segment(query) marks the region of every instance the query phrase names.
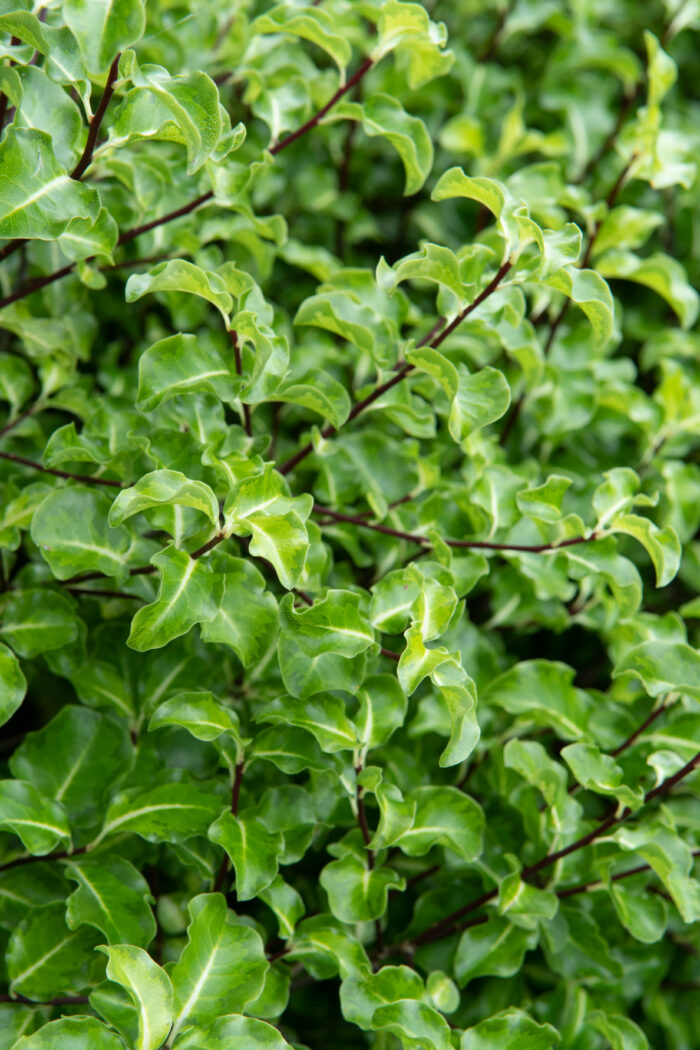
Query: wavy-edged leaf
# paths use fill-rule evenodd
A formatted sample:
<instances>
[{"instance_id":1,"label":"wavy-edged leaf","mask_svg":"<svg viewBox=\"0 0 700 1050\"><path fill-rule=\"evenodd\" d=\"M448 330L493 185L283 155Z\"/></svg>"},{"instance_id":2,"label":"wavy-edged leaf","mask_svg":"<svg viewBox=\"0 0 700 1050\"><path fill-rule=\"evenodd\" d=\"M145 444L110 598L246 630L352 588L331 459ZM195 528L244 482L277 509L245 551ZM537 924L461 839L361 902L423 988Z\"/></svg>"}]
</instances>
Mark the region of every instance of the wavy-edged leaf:
<instances>
[{"instance_id":1,"label":"wavy-edged leaf","mask_svg":"<svg viewBox=\"0 0 700 1050\"><path fill-rule=\"evenodd\" d=\"M173 1018L173 990L167 974L148 954L139 947L126 943L100 947L108 958L106 972L107 978L126 990L138 1011L138 1033L134 1046L135 1050L158 1050L168 1036Z\"/></svg>"},{"instance_id":2,"label":"wavy-edged leaf","mask_svg":"<svg viewBox=\"0 0 700 1050\"><path fill-rule=\"evenodd\" d=\"M175 638L187 633L194 624L211 621L217 615L223 596L223 578L213 571L207 560L193 558L187 553L170 546L153 556L150 562L160 570L160 587L157 599L137 612L132 622L127 645L140 652L162 647Z\"/></svg>"},{"instance_id":3,"label":"wavy-edged leaf","mask_svg":"<svg viewBox=\"0 0 700 1050\"><path fill-rule=\"evenodd\" d=\"M249 927L233 922L227 911L225 899L220 893L200 894L191 900L188 907L191 918L187 933L188 941L178 962L167 967L174 994L174 1017L171 1038L172 1042L185 1025L212 1023L223 1014L239 1012L261 993L268 965L260 935Z\"/></svg>"}]
</instances>

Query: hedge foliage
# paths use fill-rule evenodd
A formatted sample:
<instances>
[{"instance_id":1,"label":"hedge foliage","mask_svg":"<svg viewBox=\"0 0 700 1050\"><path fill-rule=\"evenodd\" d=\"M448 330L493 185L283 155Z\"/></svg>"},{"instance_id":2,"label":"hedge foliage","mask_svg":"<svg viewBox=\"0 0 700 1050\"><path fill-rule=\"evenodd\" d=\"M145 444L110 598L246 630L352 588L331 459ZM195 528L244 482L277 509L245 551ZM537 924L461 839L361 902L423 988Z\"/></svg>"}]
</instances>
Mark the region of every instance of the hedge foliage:
<instances>
[{"instance_id":1,"label":"hedge foliage","mask_svg":"<svg viewBox=\"0 0 700 1050\"><path fill-rule=\"evenodd\" d=\"M700 605L700 347L695 243L699 201L698 0L433 0L326 0L269 6L261 0L0 0L0 616L0 714L5 723L0 788L0 1050L236 1050L331 1047L421 1050L694 1050L700 1025L700 887L694 866L700 850L700 653L695 647Z\"/></svg>"}]
</instances>

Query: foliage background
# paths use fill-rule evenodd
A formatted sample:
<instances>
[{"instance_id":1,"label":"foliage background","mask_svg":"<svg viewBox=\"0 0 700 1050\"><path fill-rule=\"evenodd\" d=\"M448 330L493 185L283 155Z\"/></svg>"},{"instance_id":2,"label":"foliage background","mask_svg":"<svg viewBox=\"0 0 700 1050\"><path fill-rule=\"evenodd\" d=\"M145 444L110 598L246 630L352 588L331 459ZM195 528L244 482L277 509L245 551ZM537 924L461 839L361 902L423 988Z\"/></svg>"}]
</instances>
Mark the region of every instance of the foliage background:
<instances>
[{"instance_id":1,"label":"foliage background","mask_svg":"<svg viewBox=\"0 0 700 1050\"><path fill-rule=\"evenodd\" d=\"M700 436L695 233L698 211L697 1L559 0L297 3L59 0L42 5L0 1L0 483L0 713L5 724L0 787L0 1050L327 1047L618 1050L698 1047L700 669L696 640L700 601Z\"/></svg>"}]
</instances>

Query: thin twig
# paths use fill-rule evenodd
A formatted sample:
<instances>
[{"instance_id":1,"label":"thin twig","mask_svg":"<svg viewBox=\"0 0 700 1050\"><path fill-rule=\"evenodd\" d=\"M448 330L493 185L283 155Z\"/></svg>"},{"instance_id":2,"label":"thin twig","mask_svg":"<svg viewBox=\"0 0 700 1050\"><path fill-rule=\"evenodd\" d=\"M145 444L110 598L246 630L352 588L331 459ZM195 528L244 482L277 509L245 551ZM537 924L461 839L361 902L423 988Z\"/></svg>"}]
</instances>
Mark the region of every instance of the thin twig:
<instances>
[{"instance_id":1,"label":"thin twig","mask_svg":"<svg viewBox=\"0 0 700 1050\"><path fill-rule=\"evenodd\" d=\"M86 144L82 155L69 176L78 182L91 163L92 157L103 118L114 91L114 83L117 77L120 54L118 54L110 67L105 88L99 105L90 123ZM0 260L7 258L27 242L28 238L13 238L0 251Z\"/></svg>"},{"instance_id":2,"label":"thin twig","mask_svg":"<svg viewBox=\"0 0 700 1050\"><path fill-rule=\"evenodd\" d=\"M593 542L598 538L594 532L589 537L578 537L547 544L533 545L523 545L474 540L465 540L443 539L446 545L454 548L471 549L480 549L510 552L545 553L588 542ZM421 545L433 546L429 536L405 532L377 523L370 522L360 516L347 514L314 504L311 512L342 522L351 524L371 530L399 539Z\"/></svg>"},{"instance_id":3,"label":"thin twig","mask_svg":"<svg viewBox=\"0 0 700 1050\"><path fill-rule=\"evenodd\" d=\"M437 349L456 327L461 323L494 292L513 264L505 262L499 269L495 276L473 302L458 313L454 319L433 339L435 328L443 324L442 318L421 341L418 346L430 345L431 349ZM384 394L404 379L415 367L408 362L398 362L393 377L379 385L366 397L354 405L343 426L351 422ZM309 442L277 468L285 476L313 451L313 442ZM322 430L322 436L326 439L336 434L339 429L330 424Z\"/></svg>"},{"instance_id":4,"label":"thin twig","mask_svg":"<svg viewBox=\"0 0 700 1050\"><path fill-rule=\"evenodd\" d=\"M229 329L229 335L233 349L236 373L239 377L243 375L241 351L238 339L237 332L233 329ZM250 407L246 402L241 402L243 412L244 428L247 435L252 437L251 416Z\"/></svg>"},{"instance_id":5,"label":"thin twig","mask_svg":"<svg viewBox=\"0 0 700 1050\"><path fill-rule=\"evenodd\" d=\"M245 763L242 759L236 764L232 786L231 805L230 810L235 818L238 812L240 791ZM213 888L213 892L220 892L229 869L230 862L228 854L224 850L224 855Z\"/></svg>"},{"instance_id":6,"label":"thin twig","mask_svg":"<svg viewBox=\"0 0 700 1050\"><path fill-rule=\"evenodd\" d=\"M214 198L214 191L210 190L198 196L188 203L158 218L124 231L118 238L117 245L120 246L151 230L185 216ZM277 144L269 152L275 156L318 124L322 118L340 98L355 86L373 64L369 58L345 85L337 91L331 99L304 125ZM59 270L30 282L16 292L0 301L0 309L11 304L69 274L75 269L75 263L71 263ZM4 249L0 253L0 259L6 256L2 253L11 254ZM93 255L85 261L92 261Z\"/></svg>"},{"instance_id":7,"label":"thin twig","mask_svg":"<svg viewBox=\"0 0 700 1050\"><path fill-rule=\"evenodd\" d=\"M110 101L114 92L114 85L118 75L118 70L121 53L118 53L110 66L105 87L98 107L90 123L85 147L81 156L71 173L71 179L80 180L91 163L101 125Z\"/></svg>"},{"instance_id":8,"label":"thin twig","mask_svg":"<svg viewBox=\"0 0 700 1050\"><path fill-rule=\"evenodd\" d=\"M274 156L286 148L320 123L322 119L329 111L344 95L355 87L374 64L373 59L368 58L350 79L342 86L336 92L328 102L313 116L303 125L295 131L291 133L278 143L270 148L269 152Z\"/></svg>"},{"instance_id":9,"label":"thin twig","mask_svg":"<svg viewBox=\"0 0 700 1050\"><path fill-rule=\"evenodd\" d=\"M591 844L611 829L625 822L634 812L627 806L619 813L612 813L590 831L567 846L546 855L536 862L522 868L521 879L527 881L540 872L552 866L565 857ZM415 938L414 945L424 945L449 935L454 931L455 922L476 911L498 896L499 888L495 887L435 923ZM694 771L700 762L700 751L680 769L677 773L646 793L642 805L645 806L654 799L666 794L680 781Z\"/></svg>"},{"instance_id":10,"label":"thin twig","mask_svg":"<svg viewBox=\"0 0 700 1050\"><path fill-rule=\"evenodd\" d=\"M123 487L120 482L95 476L76 474L46 467L40 463L12 453L0 451L0 458L49 474L62 478L76 480L84 483L98 485L113 487L121 489Z\"/></svg>"}]
</instances>

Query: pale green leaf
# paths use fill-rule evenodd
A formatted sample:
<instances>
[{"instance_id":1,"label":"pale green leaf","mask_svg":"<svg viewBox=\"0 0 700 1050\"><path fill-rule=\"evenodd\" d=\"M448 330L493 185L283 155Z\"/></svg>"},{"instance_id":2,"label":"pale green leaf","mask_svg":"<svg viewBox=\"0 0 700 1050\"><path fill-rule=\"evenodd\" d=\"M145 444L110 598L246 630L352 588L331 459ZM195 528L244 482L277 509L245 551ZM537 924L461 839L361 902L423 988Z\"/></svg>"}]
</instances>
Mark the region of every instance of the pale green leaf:
<instances>
[{"instance_id":1,"label":"pale green leaf","mask_svg":"<svg viewBox=\"0 0 700 1050\"><path fill-rule=\"evenodd\" d=\"M172 1022L173 993L170 981L164 970L142 949L131 944L124 943L100 947L108 957L106 972L108 978L127 991L138 1011L138 1035L134 1045L135 1050L158 1050L168 1035Z\"/></svg>"}]
</instances>

